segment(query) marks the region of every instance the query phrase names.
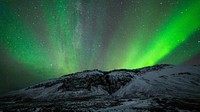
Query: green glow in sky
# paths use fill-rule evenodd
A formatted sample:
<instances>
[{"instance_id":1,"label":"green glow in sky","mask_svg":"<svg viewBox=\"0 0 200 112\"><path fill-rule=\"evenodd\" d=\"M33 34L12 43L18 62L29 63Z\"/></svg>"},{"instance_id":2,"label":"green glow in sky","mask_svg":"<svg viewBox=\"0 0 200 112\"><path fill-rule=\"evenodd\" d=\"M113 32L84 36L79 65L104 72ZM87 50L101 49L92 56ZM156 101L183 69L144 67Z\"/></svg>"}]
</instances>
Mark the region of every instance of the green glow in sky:
<instances>
[{"instance_id":1,"label":"green glow in sky","mask_svg":"<svg viewBox=\"0 0 200 112\"><path fill-rule=\"evenodd\" d=\"M143 56L138 60L135 62L133 66L138 67L140 67L150 65L155 65L160 59L165 58L165 56L171 53L176 47L180 45L184 42L196 31L197 31L200 26L200 21L199 23L200 17L200 11L199 4L200 6L200 1L191 4L191 6L187 6L186 10L180 12L175 14L175 16L171 17L170 18L167 22L161 29L161 31L157 33L151 43L152 44L146 45L148 46L146 50L145 51L145 55L141 55Z\"/></svg>"},{"instance_id":2,"label":"green glow in sky","mask_svg":"<svg viewBox=\"0 0 200 112\"><path fill-rule=\"evenodd\" d=\"M33 0L29 1L25 0L7 0L1 1L0 8L0 27L1 67L0 88L9 88L18 83L8 83L13 75L17 76L16 80L24 79L24 73L28 77L40 77L37 79L42 79L61 76L61 75L84 70L91 69L111 70L114 69L131 69L163 63L174 64L188 64L186 63L200 64L200 62L192 57L199 57L200 51L200 0L154 0L150 1L146 0L87 0ZM15 66L15 70L10 66Z\"/></svg>"}]
</instances>

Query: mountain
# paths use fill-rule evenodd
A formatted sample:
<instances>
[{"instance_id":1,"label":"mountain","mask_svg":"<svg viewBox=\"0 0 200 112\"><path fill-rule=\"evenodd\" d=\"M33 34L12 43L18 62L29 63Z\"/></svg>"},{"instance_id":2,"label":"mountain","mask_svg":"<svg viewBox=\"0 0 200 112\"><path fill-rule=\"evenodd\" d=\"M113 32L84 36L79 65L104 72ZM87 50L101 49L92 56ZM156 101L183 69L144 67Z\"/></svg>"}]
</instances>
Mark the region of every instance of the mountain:
<instances>
[{"instance_id":1,"label":"mountain","mask_svg":"<svg viewBox=\"0 0 200 112\"><path fill-rule=\"evenodd\" d=\"M117 112L142 111L148 112L155 111L200 111L200 65L190 66L178 66L163 64L157 65L143 68L130 70L122 69L110 71L90 70L85 71L71 74L63 76L59 78L53 79L19 90L11 92L5 95L0 97L0 112L2 111L17 112L15 111L26 112L51 112L82 111L87 111L112 112L119 111Z\"/></svg>"}]
</instances>

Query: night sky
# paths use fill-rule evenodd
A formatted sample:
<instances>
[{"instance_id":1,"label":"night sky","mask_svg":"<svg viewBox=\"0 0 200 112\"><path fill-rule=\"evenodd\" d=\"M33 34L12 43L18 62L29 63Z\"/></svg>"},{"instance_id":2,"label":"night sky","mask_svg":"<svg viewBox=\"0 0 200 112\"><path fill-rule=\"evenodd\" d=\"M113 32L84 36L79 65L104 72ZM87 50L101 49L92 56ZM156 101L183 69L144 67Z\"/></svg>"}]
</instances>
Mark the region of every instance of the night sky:
<instances>
[{"instance_id":1,"label":"night sky","mask_svg":"<svg viewBox=\"0 0 200 112\"><path fill-rule=\"evenodd\" d=\"M0 0L0 93L24 87L51 78L58 77L62 75L89 69L111 70L114 69L131 69L165 63L168 64L178 64L191 65L200 64L200 0Z\"/></svg>"}]
</instances>

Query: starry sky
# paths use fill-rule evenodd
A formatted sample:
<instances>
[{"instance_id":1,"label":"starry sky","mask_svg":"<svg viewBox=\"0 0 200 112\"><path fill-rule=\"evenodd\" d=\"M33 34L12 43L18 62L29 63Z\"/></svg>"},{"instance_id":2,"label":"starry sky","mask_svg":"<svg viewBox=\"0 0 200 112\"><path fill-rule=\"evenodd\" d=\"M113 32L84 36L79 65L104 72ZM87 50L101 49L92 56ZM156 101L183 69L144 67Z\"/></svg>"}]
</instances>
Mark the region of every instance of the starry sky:
<instances>
[{"instance_id":1,"label":"starry sky","mask_svg":"<svg viewBox=\"0 0 200 112\"><path fill-rule=\"evenodd\" d=\"M65 74L91 69L109 70L116 69L131 69L158 64L174 64L193 65L200 64L200 0L0 0L0 93L24 87L47 79L61 76Z\"/></svg>"}]
</instances>

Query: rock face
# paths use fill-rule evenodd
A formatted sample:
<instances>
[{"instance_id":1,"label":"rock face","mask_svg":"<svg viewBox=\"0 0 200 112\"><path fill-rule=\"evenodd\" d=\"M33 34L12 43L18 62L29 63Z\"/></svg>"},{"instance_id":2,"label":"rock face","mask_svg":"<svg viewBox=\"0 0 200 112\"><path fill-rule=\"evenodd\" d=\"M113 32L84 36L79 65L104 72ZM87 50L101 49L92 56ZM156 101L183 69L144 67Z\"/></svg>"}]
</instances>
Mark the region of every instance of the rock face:
<instances>
[{"instance_id":1,"label":"rock face","mask_svg":"<svg viewBox=\"0 0 200 112\"><path fill-rule=\"evenodd\" d=\"M150 67L140 68L142 69L127 70L123 69L119 70L115 70L107 72L98 70L90 70L72 74L66 75L56 79L54 79L35 85L16 91L10 93L6 95L0 97L0 112L3 111L15 112L19 111L26 112L46 112L57 111L55 112L63 111L61 112L70 111L97 111L101 112L130 111L187 111L200 111L200 66L181 66L165 65L163 64Z\"/></svg>"}]
</instances>

